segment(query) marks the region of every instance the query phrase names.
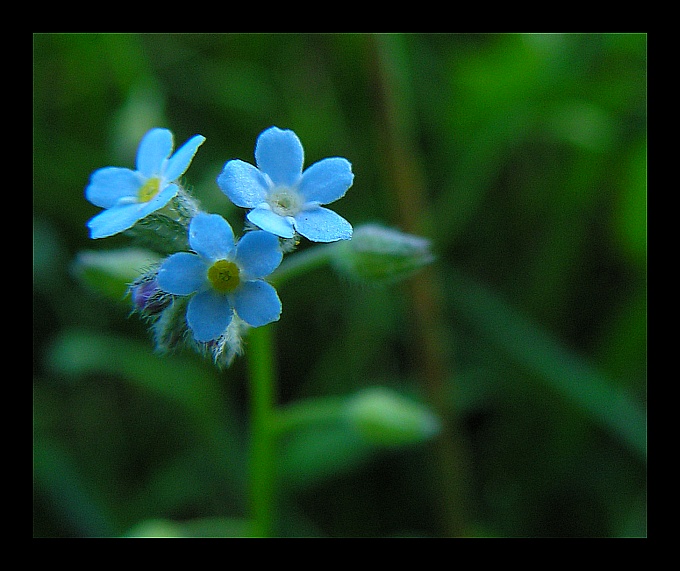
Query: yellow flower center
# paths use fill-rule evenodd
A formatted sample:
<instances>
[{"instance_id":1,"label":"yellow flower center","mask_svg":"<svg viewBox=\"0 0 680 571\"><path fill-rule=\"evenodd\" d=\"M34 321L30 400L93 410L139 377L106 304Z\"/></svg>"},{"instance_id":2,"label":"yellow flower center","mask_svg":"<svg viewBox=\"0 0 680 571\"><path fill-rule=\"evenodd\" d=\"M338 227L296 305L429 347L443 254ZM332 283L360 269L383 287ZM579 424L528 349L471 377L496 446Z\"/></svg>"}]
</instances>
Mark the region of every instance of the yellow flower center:
<instances>
[{"instance_id":1,"label":"yellow flower center","mask_svg":"<svg viewBox=\"0 0 680 571\"><path fill-rule=\"evenodd\" d=\"M147 180L145 184L139 189L138 194L138 202L148 202L157 195L160 189L160 178L154 177Z\"/></svg>"},{"instance_id":2,"label":"yellow flower center","mask_svg":"<svg viewBox=\"0 0 680 571\"><path fill-rule=\"evenodd\" d=\"M214 289L222 293L227 293L233 291L240 283L239 273L240 273L238 266L234 263L226 260L217 260L208 270L208 278Z\"/></svg>"}]
</instances>

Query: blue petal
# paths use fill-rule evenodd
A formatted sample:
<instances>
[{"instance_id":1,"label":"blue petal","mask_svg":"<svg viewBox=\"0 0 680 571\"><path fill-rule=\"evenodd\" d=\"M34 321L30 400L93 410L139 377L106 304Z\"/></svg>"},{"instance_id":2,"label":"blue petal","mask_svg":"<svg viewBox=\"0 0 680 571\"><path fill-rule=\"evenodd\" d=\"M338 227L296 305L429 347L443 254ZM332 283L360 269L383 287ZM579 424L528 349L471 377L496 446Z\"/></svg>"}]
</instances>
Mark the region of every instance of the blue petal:
<instances>
[{"instance_id":1,"label":"blue petal","mask_svg":"<svg viewBox=\"0 0 680 571\"><path fill-rule=\"evenodd\" d=\"M295 133L290 130L282 130L276 127L271 127L260 134L256 142L255 153L256 162L259 169L269 176L274 184L291 186L296 184L302 172L304 157L303 147Z\"/></svg>"},{"instance_id":2,"label":"blue petal","mask_svg":"<svg viewBox=\"0 0 680 571\"><path fill-rule=\"evenodd\" d=\"M266 205L252 209L246 216L248 220L263 230L284 238L292 238L295 234L293 219L292 217L283 217L275 213Z\"/></svg>"},{"instance_id":3,"label":"blue petal","mask_svg":"<svg viewBox=\"0 0 680 571\"><path fill-rule=\"evenodd\" d=\"M119 233L132 227L138 220L144 216L140 211L143 205L136 203L132 203L113 207L103 211L88 221L87 225L90 230L90 237L95 239L108 237Z\"/></svg>"},{"instance_id":4,"label":"blue petal","mask_svg":"<svg viewBox=\"0 0 680 571\"><path fill-rule=\"evenodd\" d=\"M168 181L173 181L177 179L185 173L193 159L200 145L206 140L202 135L195 135L180 148L173 155L167 162L163 172L163 177Z\"/></svg>"},{"instance_id":5,"label":"blue petal","mask_svg":"<svg viewBox=\"0 0 680 571\"><path fill-rule=\"evenodd\" d=\"M300 181L299 190L307 201L315 201L321 204L328 204L342 197L351 186L354 178L349 161L340 157L333 157L324 159L315 163L305 170Z\"/></svg>"},{"instance_id":6,"label":"blue petal","mask_svg":"<svg viewBox=\"0 0 680 571\"><path fill-rule=\"evenodd\" d=\"M350 239L352 235L352 227L349 222L336 213L328 209L319 207L303 210L295 216L295 226L297 231L303 236L312 241L319 242L329 242Z\"/></svg>"},{"instance_id":7,"label":"blue petal","mask_svg":"<svg viewBox=\"0 0 680 571\"><path fill-rule=\"evenodd\" d=\"M165 161L172 151L173 143L173 135L169 130L165 129L156 128L147 132L142 139L138 148L136 162L137 170L142 173L145 177L149 178L160 174Z\"/></svg>"},{"instance_id":8,"label":"blue petal","mask_svg":"<svg viewBox=\"0 0 680 571\"><path fill-rule=\"evenodd\" d=\"M227 197L237 206L244 208L252 208L265 201L268 193L268 185L266 179L258 169L252 165L240 160L231 160L226 163L222 172L217 179L217 184Z\"/></svg>"},{"instance_id":9,"label":"blue petal","mask_svg":"<svg viewBox=\"0 0 680 571\"><path fill-rule=\"evenodd\" d=\"M157 276L157 282L159 287L166 292L176 295L188 295L202 289L207 280L207 268L205 262L198 256L194 254L186 252L181 252L172 255L165 260L159 269Z\"/></svg>"},{"instance_id":10,"label":"blue petal","mask_svg":"<svg viewBox=\"0 0 680 571\"><path fill-rule=\"evenodd\" d=\"M126 168L116 167L106 167L97 170L92 173L89 184L85 190L85 195L88 201L102 208L110 208L116 205L118 201L122 198L132 197L136 198L139 189L145 180L136 172Z\"/></svg>"},{"instance_id":11,"label":"blue petal","mask_svg":"<svg viewBox=\"0 0 680 571\"><path fill-rule=\"evenodd\" d=\"M261 278L268 275L276 269L281 262L283 255L280 247L278 238L273 234L263 231L252 231L246 233L237 244L235 260L239 266L246 274L246 279Z\"/></svg>"},{"instance_id":12,"label":"blue petal","mask_svg":"<svg viewBox=\"0 0 680 571\"><path fill-rule=\"evenodd\" d=\"M215 214L209 214L201 212L194 217L191 222L189 228L189 242L192 249L200 255L210 260L225 259L231 254L235 246L234 235L231 227L227 221L219 215Z\"/></svg>"},{"instance_id":13,"label":"blue petal","mask_svg":"<svg viewBox=\"0 0 680 571\"><path fill-rule=\"evenodd\" d=\"M281 303L276 291L273 286L261 280L244 282L234 293L233 298L234 307L240 318L253 327L257 327L265 325L279 319L281 312Z\"/></svg>"},{"instance_id":14,"label":"blue petal","mask_svg":"<svg viewBox=\"0 0 680 571\"><path fill-rule=\"evenodd\" d=\"M207 342L218 338L226 329L232 319L233 311L227 296L219 294L210 289L205 291L198 293L189 301L186 317L188 325L192 330L195 339L200 342Z\"/></svg>"}]
</instances>

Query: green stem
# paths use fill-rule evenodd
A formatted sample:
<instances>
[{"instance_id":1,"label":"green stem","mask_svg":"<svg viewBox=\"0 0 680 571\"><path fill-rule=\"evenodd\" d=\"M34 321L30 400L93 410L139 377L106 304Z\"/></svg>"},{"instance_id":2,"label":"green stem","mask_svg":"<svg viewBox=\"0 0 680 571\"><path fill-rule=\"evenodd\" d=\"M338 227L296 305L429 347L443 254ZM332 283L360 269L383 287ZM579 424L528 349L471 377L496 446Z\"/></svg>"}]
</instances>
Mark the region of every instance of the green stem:
<instances>
[{"instance_id":1,"label":"green stem","mask_svg":"<svg viewBox=\"0 0 680 571\"><path fill-rule=\"evenodd\" d=\"M281 264L266 280L276 287L278 287L293 278L312 270L329 264L332 258L333 249L339 247L340 243L330 243L328 244L317 244L305 250L297 252L292 256L287 257Z\"/></svg>"},{"instance_id":2,"label":"green stem","mask_svg":"<svg viewBox=\"0 0 680 571\"><path fill-rule=\"evenodd\" d=\"M277 438L301 428L326 422L332 422L341 419L345 410L346 398L331 396L327 397L318 397L297 402L278 409L276 415L273 419L272 430Z\"/></svg>"},{"instance_id":3,"label":"green stem","mask_svg":"<svg viewBox=\"0 0 680 571\"><path fill-rule=\"evenodd\" d=\"M459 429L460 423L446 403L446 394L456 383L445 342L447 329L442 311L443 286L434 268L430 267L409 283L413 305L412 315L417 349L418 366L424 389L433 408L445 421L444 428L433 446L435 471L433 477L439 487L437 500L441 508L444 535L455 537L465 534L467 529L468 476L466 452ZM378 86L382 93L382 116L387 162L391 179L389 187L394 194L394 203L397 208L393 215L398 218L400 226L412 234L433 235L436 217L427 201L426 181L417 140L417 124L414 105L413 78L411 74L407 38L399 34L380 34L372 36Z\"/></svg>"},{"instance_id":4,"label":"green stem","mask_svg":"<svg viewBox=\"0 0 680 571\"><path fill-rule=\"evenodd\" d=\"M275 383L274 342L272 325L252 329L249 334L247 354L251 396L250 491L250 504L255 537L271 537L273 532L275 508L275 443L272 427L275 403Z\"/></svg>"},{"instance_id":5,"label":"green stem","mask_svg":"<svg viewBox=\"0 0 680 571\"><path fill-rule=\"evenodd\" d=\"M276 477L276 464L275 460L277 435L285 425L291 422L290 417L284 413L280 421L275 410L276 388L276 372L275 368L273 328L269 325L252 329L249 333L247 352L248 371L250 386L251 416L250 469L250 505L254 537L272 537L275 523ZM267 280L277 287L290 279L314 269L329 264L334 244L316 245L287 259Z\"/></svg>"}]
</instances>

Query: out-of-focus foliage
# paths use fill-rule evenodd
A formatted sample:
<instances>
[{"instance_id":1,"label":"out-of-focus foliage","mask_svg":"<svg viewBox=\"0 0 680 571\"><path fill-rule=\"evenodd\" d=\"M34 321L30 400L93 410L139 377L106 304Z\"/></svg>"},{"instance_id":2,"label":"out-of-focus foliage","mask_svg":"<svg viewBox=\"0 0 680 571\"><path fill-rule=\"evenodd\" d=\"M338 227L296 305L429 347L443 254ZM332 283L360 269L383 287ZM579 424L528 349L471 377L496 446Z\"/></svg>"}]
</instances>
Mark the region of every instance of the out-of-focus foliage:
<instances>
[{"instance_id":1,"label":"out-of-focus foliage","mask_svg":"<svg viewBox=\"0 0 680 571\"><path fill-rule=\"evenodd\" d=\"M364 389L378 386L435 407L445 427L433 442L393 447L373 444L321 409L316 424L288 432L280 444L279 534L286 536L641 536L646 534L646 40L645 34L221 34L38 34L34 36L33 318L34 486L34 535L39 537L247 535L247 385L243 358L222 373L192 353L155 355L144 324L132 315L124 284L132 278L106 252L131 246L123 235L91 242L84 223L99 210L82 196L91 171L103 166L133 166L138 139L152 126L169 127L180 142L199 132L207 138L184 178L205 210L223 215L238 230L243 216L220 192L214 180L227 159L251 160L256 135L271 125L295 130L305 146L306 164L331 155L347 157L353 164L355 184L334 209L354 224L377 222L431 239L437 261L405 283L380 287L359 285L325 268L292 280L279 290L284 309L276 330L279 404L287 407L316 398L350 400ZM142 268L151 261L141 252L120 250Z\"/></svg>"}]
</instances>

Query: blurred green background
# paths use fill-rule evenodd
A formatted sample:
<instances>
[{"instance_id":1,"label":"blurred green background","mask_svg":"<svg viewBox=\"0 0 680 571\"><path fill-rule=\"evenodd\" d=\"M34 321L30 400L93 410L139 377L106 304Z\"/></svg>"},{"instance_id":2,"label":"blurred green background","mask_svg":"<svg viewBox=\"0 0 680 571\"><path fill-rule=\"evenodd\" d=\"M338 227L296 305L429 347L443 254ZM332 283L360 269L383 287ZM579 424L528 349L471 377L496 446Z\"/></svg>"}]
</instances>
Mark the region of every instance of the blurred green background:
<instances>
[{"instance_id":1,"label":"blurred green background","mask_svg":"<svg viewBox=\"0 0 680 571\"><path fill-rule=\"evenodd\" d=\"M430 443L396 448L354 446L345 433L330 425L292 437L279 451L280 535L300 537L600 537L645 536L646 525L646 34L35 34L34 39L33 298L34 534L37 538L142 535L240 535L248 533L246 496L248 415L245 359L221 373L189 351L166 357L156 356L144 325L133 315L121 289L86 280L77 263L83 251L103 251L131 245L125 236L89 241L84 223L98 211L82 195L92 170L109 165L132 167L139 138L154 125L172 129L177 146L198 132L207 138L184 177L205 210L225 215L238 233L244 216L220 192L214 180L228 158L252 161L256 135L271 125L295 130L305 147L306 165L330 155L344 156L354 164L355 184L334 209L355 225L377 221L432 239L437 262L406 282L385 289L358 285L322 268L279 289L285 311L275 326L280 405L317 397L349 395L366 386L384 386L427 403L443 417L445 430Z\"/></svg>"}]
</instances>

